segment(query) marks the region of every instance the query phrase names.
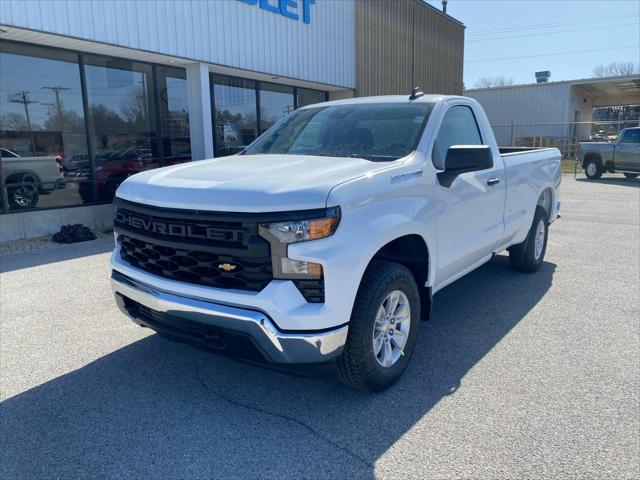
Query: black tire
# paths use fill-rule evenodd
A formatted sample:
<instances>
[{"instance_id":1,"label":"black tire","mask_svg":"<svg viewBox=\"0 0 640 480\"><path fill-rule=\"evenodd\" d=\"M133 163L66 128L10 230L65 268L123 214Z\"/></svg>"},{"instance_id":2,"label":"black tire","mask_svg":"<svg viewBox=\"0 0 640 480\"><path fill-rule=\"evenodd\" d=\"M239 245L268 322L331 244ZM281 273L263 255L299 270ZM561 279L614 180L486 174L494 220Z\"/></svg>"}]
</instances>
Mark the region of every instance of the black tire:
<instances>
[{"instance_id":1,"label":"black tire","mask_svg":"<svg viewBox=\"0 0 640 480\"><path fill-rule=\"evenodd\" d=\"M597 179L601 178L602 174L603 174L604 170L602 163L599 158L590 158L584 161L584 167L585 175L590 179Z\"/></svg>"},{"instance_id":2,"label":"black tire","mask_svg":"<svg viewBox=\"0 0 640 480\"><path fill-rule=\"evenodd\" d=\"M516 270L529 273L537 271L543 263L547 245L548 235L548 215L545 209L537 205L533 222L525 241L508 249L511 267ZM536 256L536 238L539 224L543 225L544 231L544 236L542 248Z\"/></svg>"},{"instance_id":3,"label":"black tire","mask_svg":"<svg viewBox=\"0 0 640 480\"><path fill-rule=\"evenodd\" d=\"M623 173L623 174L626 178L633 179L637 178L640 174L636 173Z\"/></svg>"},{"instance_id":4,"label":"black tire","mask_svg":"<svg viewBox=\"0 0 640 480\"><path fill-rule=\"evenodd\" d=\"M365 273L357 294L349 326L349 332L343 352L337 361L337 376L344 383L359 390L376 392L384 390L394 384L401 376L408 364L415 348L420 321L420 295L414 277L405 266L392 262L373 261ZM377 360L373 344L374 325L378 311L389 294L398 290L406 296L410 310L409 329L406 342L398 359L390 366L384 367Z\"/></svg>"},{"instance_id":5,"label":"black tire","mask_svg":"<svg viewBox=\"0 0 640 480\"><path fill-rule=\"evenodd\" d=\"M11 209L19 210L24 209L35 208L38 203L39 199L38 181L36 177L29 173L25 173L11 182L23 183L23 185L7 188L8 201Z\"/></svg>"}]
</instances>

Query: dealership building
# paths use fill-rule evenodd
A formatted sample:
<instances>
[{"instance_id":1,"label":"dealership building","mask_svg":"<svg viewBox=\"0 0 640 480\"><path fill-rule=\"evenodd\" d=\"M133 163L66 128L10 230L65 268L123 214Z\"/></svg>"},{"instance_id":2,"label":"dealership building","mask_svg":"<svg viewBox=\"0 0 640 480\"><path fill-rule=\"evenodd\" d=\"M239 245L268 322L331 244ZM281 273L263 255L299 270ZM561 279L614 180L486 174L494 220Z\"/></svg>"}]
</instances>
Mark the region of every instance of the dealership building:
<instances>
[{"instance_id":1,"label":"dealership building","mask_svg":"<svg viewBox=\"0 0 640 480\"><path fill-rule=\"evenodd\" d=\"M4 0L0 12L0 241L51 234L64 224L81 223L94 228L110 228L114 191L126 177L143 170L237 153L282 117L299 107L334 99L383 94L409 94L415 85L427 92L460 95L462 88L464 25L421 0L249 0L181 1L69 0L43 1Z\"/></svg>"}]
</instances>

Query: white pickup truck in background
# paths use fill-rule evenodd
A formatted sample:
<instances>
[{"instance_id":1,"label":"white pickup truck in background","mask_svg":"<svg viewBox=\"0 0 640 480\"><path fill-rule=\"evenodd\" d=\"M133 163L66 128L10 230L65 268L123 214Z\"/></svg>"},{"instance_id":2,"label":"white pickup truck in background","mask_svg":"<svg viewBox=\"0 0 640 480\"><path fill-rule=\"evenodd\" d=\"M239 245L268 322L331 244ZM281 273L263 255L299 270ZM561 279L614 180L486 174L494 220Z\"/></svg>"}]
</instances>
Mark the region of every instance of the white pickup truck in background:
<instances>
[{"instance_id":1,"label":"white pickup truck in background","mask_svg":"<svg viewBox=\"0 0 640 480\"><path fill-rule=\"evenodd\" d=\"M4 147L0 147L0 160L7 189L8 202L11 209L21 209L36 208L40 195L47 195L59 188L64 188L65 184L61 164L61 156L22 156Z\"/></svg>"},{"instance_id":2,"label":"white pickup truck in background","mask_svg":"<svg viewBox=\"0 0 640 480\"><path fill-rule=\"evenodd\" d=\"M137 323L171 338L196 343L234 355L255 356L273 363L303 363L335 361L339 378L358 389L377 391L392 385L404 371L414 351L420 320L430 317L432 294L491 259L495 254L508 248L513 268L527 272L537 271L544 259L549 225L559 212L560 152L556 149L500 151L486 116L478 102L465 97L425 95L416 91L411 95L362 98L324 103L299 109L276 124L238 155L146 171L128 178L117 191L115 220L116 246L111 259L113 290L119 307Z\"/></svg>"}]
</instances>

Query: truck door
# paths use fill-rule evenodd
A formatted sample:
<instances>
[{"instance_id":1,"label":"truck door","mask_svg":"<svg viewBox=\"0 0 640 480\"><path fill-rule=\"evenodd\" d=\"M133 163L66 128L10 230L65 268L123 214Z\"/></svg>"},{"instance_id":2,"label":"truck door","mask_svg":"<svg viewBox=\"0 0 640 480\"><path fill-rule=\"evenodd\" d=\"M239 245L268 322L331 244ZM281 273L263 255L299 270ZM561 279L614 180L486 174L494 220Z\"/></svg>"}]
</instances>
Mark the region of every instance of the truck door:
<instances>
[{"instance_id":1,"label":"truck door","mask_svg":"<svg viewBox=\"0 0 640 480\"><path fill-rule=\"evenodd\" d=\"M640 129L625 129L619 141L616 145L614 153L614 162L616 170L636 172L640 172Z\"/></svg>"},{"instance_id":2,"label":"truck door","mask_svg":"<svg viewBox=\"0 0 640 480\"><path fill-rule=\"evenodd\" d=\"M504 208L506 193L505 171L501 156L497 155L491 168L459 174L450 186L445 186L436 181L434 192L437 206L438 238L438 259L435 283L441 285L453 280L491 255L499 243L504 231ZM432 160L437 170L444 170L447 151L453 145L484 145L483 138L472 108L467 105L455 105L446 110L432 150Z\"/></svg>"}]
</instances>

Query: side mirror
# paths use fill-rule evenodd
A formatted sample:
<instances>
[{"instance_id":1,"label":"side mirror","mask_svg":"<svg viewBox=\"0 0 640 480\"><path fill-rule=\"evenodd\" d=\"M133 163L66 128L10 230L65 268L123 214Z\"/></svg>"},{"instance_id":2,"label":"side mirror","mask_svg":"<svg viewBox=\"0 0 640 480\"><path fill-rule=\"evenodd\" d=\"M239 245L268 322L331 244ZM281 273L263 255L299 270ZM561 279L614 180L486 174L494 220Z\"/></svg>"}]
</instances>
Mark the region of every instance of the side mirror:
<instances>
[{"instance_id":1,"label":"side mirror","mask_svg":"<svg viewBox=\"0 0 640 480\"><path fill-rule=\"evenodd\" d=\"M439 182L443 187L450 187L456 177L463 173L488 169L493 167L493 157L490 146L486 145L454 145L449 148L445 160L445 167L444 171L437 174Z\"/></svg>"}]
</instances>

